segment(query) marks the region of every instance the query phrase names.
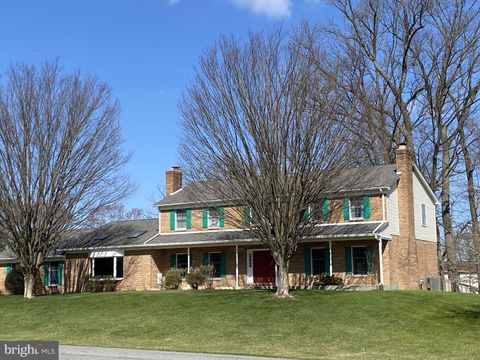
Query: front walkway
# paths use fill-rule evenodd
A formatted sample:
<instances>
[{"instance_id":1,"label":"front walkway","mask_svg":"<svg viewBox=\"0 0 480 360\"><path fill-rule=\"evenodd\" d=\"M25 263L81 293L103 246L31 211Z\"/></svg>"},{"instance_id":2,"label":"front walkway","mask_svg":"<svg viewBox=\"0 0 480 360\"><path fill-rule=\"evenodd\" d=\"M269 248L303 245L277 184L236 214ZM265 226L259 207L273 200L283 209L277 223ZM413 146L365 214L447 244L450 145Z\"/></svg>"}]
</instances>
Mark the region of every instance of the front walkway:
<instances>
[{"instance_id":1,"label":"front walkway","mask_svg":"<svg viewBox=\"0 0 480 360\"><path fill-rule=\"evenodd\" d=\"M108 359L125 360L271 360L273 359L282 360L279 358L254 357L231 355L211 354L191 353L145 350L130 349L78 346L60 345L60 360L104 360Z\"/></svg>"}]
</instances>

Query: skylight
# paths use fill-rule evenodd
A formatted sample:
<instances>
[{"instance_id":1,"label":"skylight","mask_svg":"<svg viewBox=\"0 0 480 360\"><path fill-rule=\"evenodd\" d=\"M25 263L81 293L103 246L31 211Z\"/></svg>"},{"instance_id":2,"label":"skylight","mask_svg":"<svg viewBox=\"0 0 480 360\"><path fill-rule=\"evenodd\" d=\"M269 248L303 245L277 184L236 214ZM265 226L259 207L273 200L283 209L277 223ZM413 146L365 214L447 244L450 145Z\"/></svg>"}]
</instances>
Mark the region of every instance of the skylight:
<instances>
[{"instance_id":1,"label":"skylight","mask_svg":"<svg viewBox=\"0 0 480 360\"><path fill-rule=\"evenodd\" d=\"M109 237L111 235L108 233L99 233L95 236L94 240L103 240Z\"/></svg>"},{"instance_id":2,"label":"skylight","mask_svg":"<svg viewBox=\"0 0 480 360\"><path fill-rule=\"evenodd\" d=\"M146 230L139 230L141 231L136 231L132 233L127 237L129 238L136 238L145 233L146 233Z\"/></svg>"}]
</instances>

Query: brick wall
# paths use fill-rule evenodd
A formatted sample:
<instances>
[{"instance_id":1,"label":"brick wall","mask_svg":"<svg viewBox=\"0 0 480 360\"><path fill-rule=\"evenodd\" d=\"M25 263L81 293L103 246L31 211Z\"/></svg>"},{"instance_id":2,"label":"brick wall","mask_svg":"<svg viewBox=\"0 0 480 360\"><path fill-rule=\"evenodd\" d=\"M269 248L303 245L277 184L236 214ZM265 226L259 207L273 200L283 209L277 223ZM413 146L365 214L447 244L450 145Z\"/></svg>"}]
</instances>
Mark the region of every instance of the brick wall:
<instances>
[{"instance_id":1,"label":"brick wall","mask_svg":"<svg viewBox=\"0 0 480 360\"><path fill-rule=\"evenodd\" d=\"M90 264L88 256L88 253L84 253L80 254L69 254L66 258L64 264L64 292L81 292L85 290L86 283L91 273Z\"/></svg>"},{"instance_id":2,"label":"brick wall","mask_svg":"<svg viewBox=\"0 0 480 360\"><path fill-rule=\"evenodd\" d=\"M6 277L6 264L0 264L0 294L4 294L7 292L6 289L5 285Z\"/></svg>"}]
</instances>

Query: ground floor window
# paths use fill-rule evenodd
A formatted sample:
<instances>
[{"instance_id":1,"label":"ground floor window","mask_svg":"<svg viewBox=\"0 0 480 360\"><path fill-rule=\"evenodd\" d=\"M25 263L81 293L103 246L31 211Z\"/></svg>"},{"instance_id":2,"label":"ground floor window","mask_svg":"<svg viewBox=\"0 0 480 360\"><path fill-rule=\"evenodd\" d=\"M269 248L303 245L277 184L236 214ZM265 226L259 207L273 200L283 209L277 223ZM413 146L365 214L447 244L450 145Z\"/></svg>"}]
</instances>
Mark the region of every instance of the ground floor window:
<instances>
[{"instance_id":1,"label":"ground floor window","mask_svg":"<svg viewBox=\"0 0 480 360\"><path fill-rule=\"evenodd\" d=\"M179 269L188 269L188 254L186 253L182 253L184 254L176 254L176 268Z\"/></svg>"},{"instance_id":2,"label":"ground floor window","mask_svg":"<svg viewBox=\"0 0 480 360\"><path fill-rule=\"evenodd\" d=\"M119 279L123 278L123 257L102 257L100 258L92 258L92 276L97 277L111 277L114 279Z\"/></svg>"},{"instance_id":3,"label":"ground floor window","mask_svg":"<svg viewBox=\"0 0 480 360\"><path fill-rule=\"evenodd\" d=\"M319 275L325 273L325 249L323 248L313 248L312 250L311 248L312 271L312 275Z\"/></svg>"},{"instance_id":4,"label":"ground floor window","mask_svg":"<svg viewBox=\"0 0 480 360\"><path fill-rule=\"evenodd\" d=\"M44 286L61 286L62 284L62 274L63 262L57 261L49 261L44 263Z\"/></svg>"},{"instance_id":5,"label":"ground floor window","mask_svg":"<svg viewBox=\"0 0 480 360\"><path fill-rule=\"evenodd\" d=\"M362 275L367 274L368 270L368 264L367 247L352 247L352 256L353 274L356 275Z\"/></svg>"},{"instance_id":6,"label":"ground floor window","mask_svg":"<svg viewBox=\"0 0 480 360\"><path fill-rule=\"evenodd\" d=\"M209 254L209 264L212 265L214 269L213 273L213 277L220 277L221 275L221 253L219 252L212 252L210 253Z\"/></svg>"}]
</instances>

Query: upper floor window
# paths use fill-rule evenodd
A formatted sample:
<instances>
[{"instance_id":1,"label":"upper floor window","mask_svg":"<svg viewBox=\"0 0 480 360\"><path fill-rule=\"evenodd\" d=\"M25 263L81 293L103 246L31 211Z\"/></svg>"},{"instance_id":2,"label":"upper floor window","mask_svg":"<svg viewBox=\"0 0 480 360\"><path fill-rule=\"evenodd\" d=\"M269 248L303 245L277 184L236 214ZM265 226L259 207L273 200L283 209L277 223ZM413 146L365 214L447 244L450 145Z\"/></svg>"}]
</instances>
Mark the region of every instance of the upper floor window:
<instances>
[{"instance_id":1,"label":"upper floor window","mask_svg":"<svg viewBox=\"0 0 480 360\"><path fill-rule=\"evenodd\" d=\"M426 208L426 204L421 204L421 216L422 226L427 226L427 219Z\"/></svg>"},{"instance_id":2,"label":"upper floor window","mask_svg":"<svg viewBox=\"0 0 480 360\"><path fill-rule=\"evenodd\" d=\"M187 221L186 210L176 210L176 229L186 229L187 225Z\"/></svg>"},{"instance_id":3,"label":"upper floor window","mask_svg":"<svg viewBox=\"0 0 480 360\"><path fill-rule=\"evenodd\" d=\"M354 198L350 199L350 218L353 219L363 219L364 217L364 205L363 198Z\"/></svg>"},{"instance_id":4,"label":"upper floor window","mask_svg":"<svg viewBox=\"0 0 480 360\"><path fill-rule=\"evenodd\" d=\"M223 206L218 208L213 208L203 209L202 220L202 228L219 228L217 227L223 228L224 226L224 210Z\"/></svg>"}]
</instances>

